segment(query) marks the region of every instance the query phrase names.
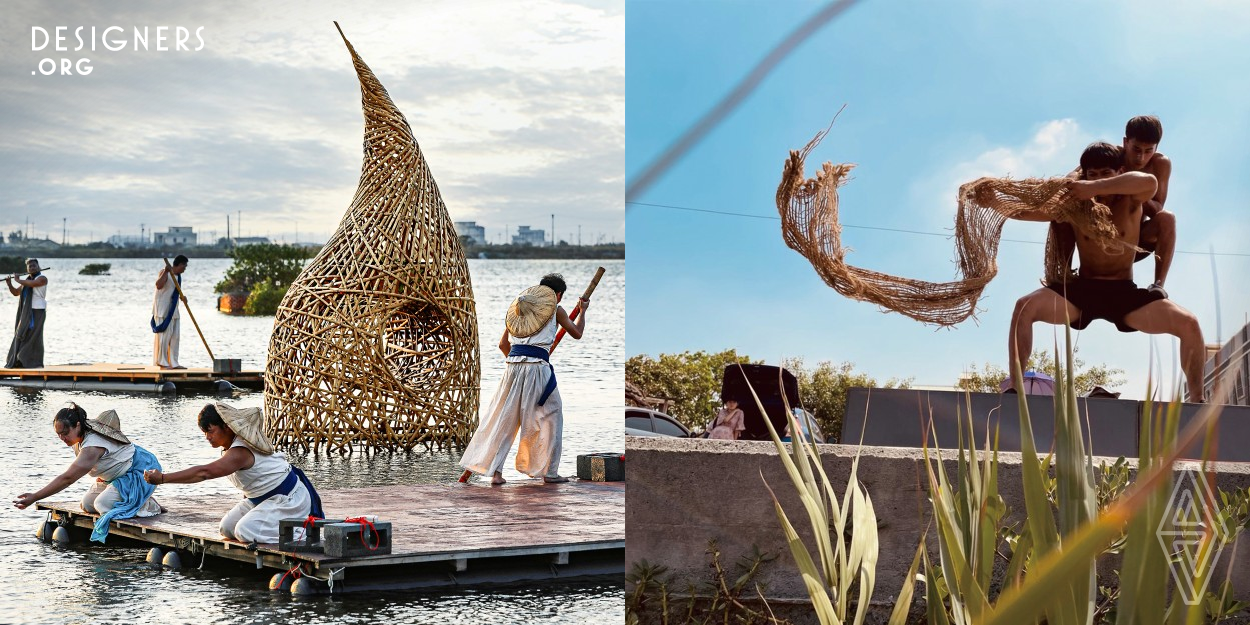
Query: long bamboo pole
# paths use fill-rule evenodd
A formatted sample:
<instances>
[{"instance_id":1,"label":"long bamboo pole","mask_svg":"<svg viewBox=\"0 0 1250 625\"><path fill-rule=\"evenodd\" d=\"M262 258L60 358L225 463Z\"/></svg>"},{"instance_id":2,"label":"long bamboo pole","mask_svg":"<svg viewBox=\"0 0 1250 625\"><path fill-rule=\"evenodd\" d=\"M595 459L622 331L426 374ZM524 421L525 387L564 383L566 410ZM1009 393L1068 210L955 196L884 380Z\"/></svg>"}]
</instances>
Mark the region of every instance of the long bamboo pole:
<instances>
[{"instance_id":1,"label":"long bamboo pole","mask_svg":"<svg viewBox=\"0 0 1250 625\"><path fill-rule=\"evenodd\" d=\"M605 272L605 268L599 266L592 280L581 297L581 299L588 300ZM552 346L548 353L553 352L560 342L562 338L566 333L565 329L561 328L554 339ZM581 313L581 302L580 299L578 305L570 315L570 320L575 322Z\"/></svg>"},{"instance_id":2,"label":"long bamboo pole","mask_svg":"<svg viewBox=\"0 0 1250 625\"><path fill-rule=\"evenodd\" d=\"M5 276L6 278L21 279L25 275L29 275L29 272L25 273L25 274L21 273L17 273ZM51 267L40 267L40 273L52 269Z\"/></svg>"},{"instance_id":3,"label":"long bamboo pole","mask_svg":"<svg viewBox=\"0 0 1250 625\"><path fill-rule=\"evenodd\" d=\"M211 359L216 360L193 314L190 309L185 296L181 288L176 276L172 274L172 266L167 258L162 257L167 268L168 278L174 282L175 287L184 303L184 307L188 313L198 334L206 349Z\"/></svg>"}]
</instances>

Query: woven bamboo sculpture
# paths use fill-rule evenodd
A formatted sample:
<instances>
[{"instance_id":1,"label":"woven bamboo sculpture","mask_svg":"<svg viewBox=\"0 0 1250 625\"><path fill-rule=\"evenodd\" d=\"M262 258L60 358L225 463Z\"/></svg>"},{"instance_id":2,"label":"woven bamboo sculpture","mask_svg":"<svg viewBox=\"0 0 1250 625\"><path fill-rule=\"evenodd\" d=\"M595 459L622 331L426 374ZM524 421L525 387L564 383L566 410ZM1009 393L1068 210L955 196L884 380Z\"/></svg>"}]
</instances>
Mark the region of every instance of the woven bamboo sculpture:
<instances>
[{"instance_id":1,"label":"woven bamboo sculpture","mask_svg":"<svg viewBox=\"0 0 1250 625\"><path fill-rule=\"evenodd\" d=\"M478 332L471 283L462 245L434 180L408 124L377 79L343 35L361 85L365 121L364 160L358 190L337 231L292 284L278 310L268 352L265 398L269 434L278 447L347 452L355 449L410 449L418 445L464 444L476 428L480 380Z\"/></svg>"},{"instance_id":2,"label":"woven bamboo sculpture","mask_svg":"<svg viewBox=\"0 0 1250 625\"><path fill-rule=\"evenodd\" d=\"M802 150L790 152L776 198L786 245L804 255L825 282L845 297L873 303L923 322L950 327L974 315L981 292L997 272L996 255L1002 229L1007 219L1025 217L1071 224L1075 230L1096 240L1111 253L1129 253L1137 248L1117 239L1109 208L1096 202L1079 200L1066 190L1067 178L1013 180L1001 178L982 178L960 186L955 231L960 280L939 283L903 278L848 265L845 261L846 249L842 246L837 191L854 165L825 163L814 179L804 179L805 158L824 137L828 130L820 132ZM1063 283L1071 275L1070 258L1061 258L1052 230L1046 249L1044 272L1046 282Z\"/></svg>"}]
</instances>

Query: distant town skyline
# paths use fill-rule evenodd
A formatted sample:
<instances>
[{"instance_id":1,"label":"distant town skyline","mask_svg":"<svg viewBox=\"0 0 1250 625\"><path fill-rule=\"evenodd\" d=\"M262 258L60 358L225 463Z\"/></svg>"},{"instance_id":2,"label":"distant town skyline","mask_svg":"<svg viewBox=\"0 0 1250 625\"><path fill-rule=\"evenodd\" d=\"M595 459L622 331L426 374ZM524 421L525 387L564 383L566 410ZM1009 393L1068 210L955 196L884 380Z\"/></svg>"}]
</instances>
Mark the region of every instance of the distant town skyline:
<instances>
[{"instance_id":1,"label":"distant town skyline","mask_svg":"<svg viewBox=\"0 0 1250 625\"><path fill-rule=\"evenodd\" d=\"M359 85L335 20L404 113L430 167L453 221L478 221L492 243L522 224L549 231L551 213L556 215L556 239L599 240L624 242L624 7L612 0L543 0L533 3L483 2L468 11L456 4L392 3L345 10L330 3L101 4L84 0L59 3L15 2L0 30L0 131L6 139L0 147L0 232L29 231L31 237L78 243L186 226L215 237L225 236L228 215L233 230L278 241L323 242L337 228L354 195L360 174L363 125ZM193 34L190 49L141 47L131 31L151 31L159 26L184 27ZM131 45L117 50L76 48L75 30L119 26ZM58 26L67 28L62 49L39 32L56 34ZM69 74L50 71L70 60Z\"/></svg>"},{"instance_id":2,"label":"distant town skyline","mask_svg":"<svg viewBox=\"0 0 1250 625\"><path fill-rule=\"evenodd\" d=\"M52 226L45 227L35 223L20 222L9 225L0 225L1 242L8 243L12 232L20 232L26 238L52 241L58 244L79 245L95 242L108 242L112 237L135 238L145 238L150 241L159 233L168 232L170 228L184 227L180 224L158 225L139 223L132 229L119 228L113 231L95 231L77 232L68 220L63 228L59 221ZM245 228L241 233L235 224L237 220L232 216L230 237L264 237L278 243L307 243L324 244L333 231L321 233L295 229L274 233L269 231L255 232ZM567 232L562 228L557 214L557 243L563 241L571 245L583 245L612 244L625 242L608 233L590 230L575 223ZM485 225L473 220L463 220L476 223L485 229L484 239L487 244L496 245L510 243L519 230L526 227L543 232L545 241L550 244L550 227L520 223L499 226ZM221 229L192 227L200 239L201 244L227 237L224 221Z\"/></svg>"}]
</instances>

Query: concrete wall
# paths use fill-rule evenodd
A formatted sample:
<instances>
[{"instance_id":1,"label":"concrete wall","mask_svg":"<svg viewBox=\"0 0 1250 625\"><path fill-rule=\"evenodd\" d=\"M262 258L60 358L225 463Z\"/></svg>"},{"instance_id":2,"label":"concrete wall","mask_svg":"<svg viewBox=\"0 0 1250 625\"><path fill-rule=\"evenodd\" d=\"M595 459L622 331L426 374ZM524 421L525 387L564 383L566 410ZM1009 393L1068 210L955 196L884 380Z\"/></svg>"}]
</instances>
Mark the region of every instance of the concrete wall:
<instances>
[{"instance_id":1,"label":"concrete wall","mask_svg":"<svg viewBox=\"0 0 1250 625\"><path fill-rule=\"evenodd\" d=\"M970 413L974 429L982 439L987 430L997 433L999 451L1019 451L1021 447L1018 396L1010 394L854 388L849 390L846 417L839 441L849 444L862 440L865 445L920 448L927 438L934 447L933 438L944 447L956 447L961 420L965 427ZM1136 457L1139 438L1139 424L1148 404L1138 401L1101 398L1076 398L1082 429L1094 455ZM1055 432L1054 397L1033 395L1026 397L1036 447L1042 450L1050 449ZM1224 406L1216 421L1219 440L1231 442L1250 440L1250 406ZM1250 462L1250 446L1227 443L1216 448L1212 458L1220 461ZM1182 428L1196 417L1203 405L1182 404L1180 416ZM1185 458L1202 458L1200 442L1186 450ZM1155 403L1151 408L1156 415L1162 415L1169 407Z\"/></svg>"},{"instance_id":2,"label":"concrete wall","mask_svg":"<svg viewBox=\"0 0 1250 625\"><path fill-rule=\"evenodd\" d=\"M782 536L765 481L772 487L802 537L811 545L811 531L772 442L627 437L626 567L641 560L664 565L680 580L697 582L709 579L707 540L716 538L727 566L757 545L761 550L781 555L757 579L767 584L770 602L805 601L809 600ZM865 447L860 454L859 479L871 497L878 519L880 547L874 603L892 605L930 515L922 450L909 448ZM1000 453L999 490L1017 521L1024 509L1019 453ZM838 445L820 446L824 467L840 496L847 482L855 447ZM1243 545L1226 547L1218 571L1225 572L1229 558L1236 555L1233 576L1240 600L1250 599L1250 534ZM1250 464L1217 463L1217 487L1226 491L1250 487ZM936 532L929 531L930 556L936 559ZM948 471L954 472L954 460L946 460Z\"/></svg>"}]
</instances>

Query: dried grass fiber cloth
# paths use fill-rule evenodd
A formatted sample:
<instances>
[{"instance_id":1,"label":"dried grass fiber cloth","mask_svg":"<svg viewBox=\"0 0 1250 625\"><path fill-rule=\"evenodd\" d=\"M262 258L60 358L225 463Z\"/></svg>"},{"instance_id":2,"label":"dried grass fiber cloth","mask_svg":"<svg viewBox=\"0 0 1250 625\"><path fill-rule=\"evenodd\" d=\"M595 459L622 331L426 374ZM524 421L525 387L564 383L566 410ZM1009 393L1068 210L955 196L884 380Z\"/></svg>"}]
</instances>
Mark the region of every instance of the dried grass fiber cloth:
<instances>
[{"instance_id":1,"label":"dried grass fiber cloth","mask_svg":"<svg viewBox=\"0 0 1250 625\"><path fill-rule=\"evenodd\" d=\"M1096 239L1110 253L1125 253L1137 249L1119 240L1108 206L1075 198L1066 188L1067 178L1028 179L982 178L959 187L955 235L959 279L949 282L931 282L890 275L849 265L845 261L846 248L842 247L837 191L854 165L825 163L813 179L804 178L805 158L827 134L827 129L818 134L801 151L792 151L785 165L776 200L782 223L782 235L787 245L807 258L821 278L839 293L853 299L870 302L925 323L951 327L975 315L977 299L997 271L996 257L1002 229L1007 219L1047 220L1071 224L1077 232ZM1071 275L1070 258L1061 258L1053 230L1046 245L1045 280L1049 283L1062 283Z\"/></svg>"}]
</instances>

